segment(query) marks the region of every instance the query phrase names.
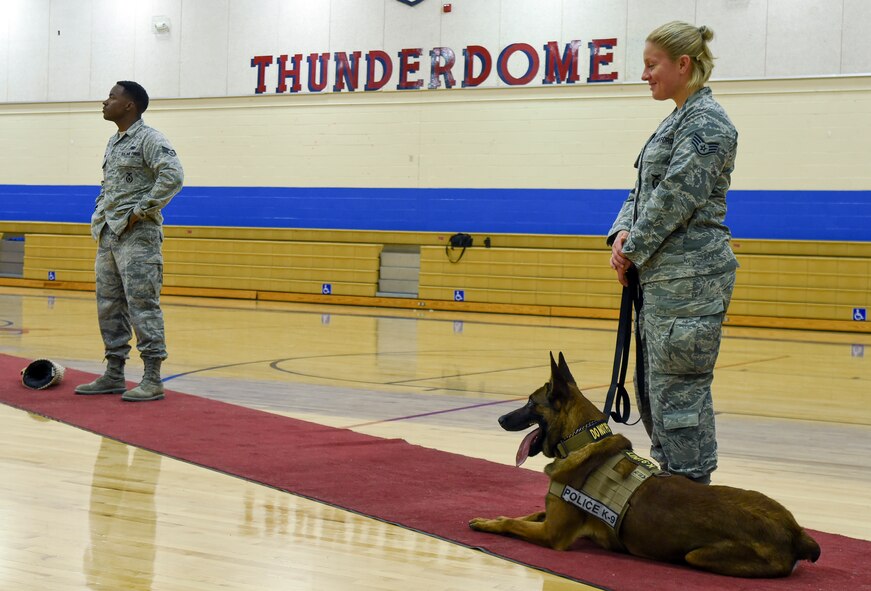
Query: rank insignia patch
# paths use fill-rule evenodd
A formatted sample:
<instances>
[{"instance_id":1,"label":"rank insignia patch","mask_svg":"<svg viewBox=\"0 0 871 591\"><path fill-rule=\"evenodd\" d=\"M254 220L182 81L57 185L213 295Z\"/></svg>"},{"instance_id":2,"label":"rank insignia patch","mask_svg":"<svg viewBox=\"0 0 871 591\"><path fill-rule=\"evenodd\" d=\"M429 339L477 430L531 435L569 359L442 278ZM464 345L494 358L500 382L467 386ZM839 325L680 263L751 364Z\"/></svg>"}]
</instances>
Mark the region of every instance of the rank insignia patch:
<instances>
[{"instance_id":1,"label":"rank insignia patch","mask_svg":"<svg viewBox=\"0 0 871 591\"><path fill-rule=\"evenodd\" d=\"M176 151L169 148L165 146L161 148L164 153L169 155L170 156L177 156Z\"/></svg>"},{"instance_id":2,"label":"rank insignia patch","mask_svg":"<svg viewBox=\"0 0 871 591\"><path fill-rule=\"evenodd\" d=\"M705 156L717 154L719 150L719 143L706 143L699 134L694 134L691 139L693 145L698 154L702 156Z\"/></svg>"}]
</instances>

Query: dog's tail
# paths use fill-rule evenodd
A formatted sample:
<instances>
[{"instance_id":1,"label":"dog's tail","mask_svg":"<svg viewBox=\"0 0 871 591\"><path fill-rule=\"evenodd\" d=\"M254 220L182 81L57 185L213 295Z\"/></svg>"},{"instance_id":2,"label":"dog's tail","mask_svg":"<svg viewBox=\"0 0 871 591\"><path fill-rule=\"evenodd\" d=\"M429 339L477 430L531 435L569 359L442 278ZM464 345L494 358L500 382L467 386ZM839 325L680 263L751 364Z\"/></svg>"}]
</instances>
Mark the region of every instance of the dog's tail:
<instances>
[{"instance_id":1,"label":"dog's tail","mask_svg":"<svg viewBox=\"0 0 871 591\"><path fill-rule=\"evenodd\" d=\"M804 530L802 530L799 537L796 541L795 551L798 560L808 560L812 562L816 562L820 556L821 552L819 544Z\"/></svg>"}]
</instances>

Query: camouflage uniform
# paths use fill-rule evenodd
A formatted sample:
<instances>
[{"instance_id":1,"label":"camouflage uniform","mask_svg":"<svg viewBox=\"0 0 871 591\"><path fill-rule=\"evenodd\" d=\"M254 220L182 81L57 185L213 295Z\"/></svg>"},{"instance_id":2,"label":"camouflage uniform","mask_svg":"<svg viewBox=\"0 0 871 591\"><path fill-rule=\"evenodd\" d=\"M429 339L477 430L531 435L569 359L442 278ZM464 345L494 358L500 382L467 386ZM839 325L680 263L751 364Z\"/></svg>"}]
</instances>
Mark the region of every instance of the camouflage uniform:
<instances>
[{"instance_id":1,"label":"camouflage uniform","mask_svg":"<svg viewBox=\"0 0 871 591\"><path fill-rule=\"evenodd\" d=\"M107 357L127 358L130 350L131 328L136 332L138 349L141 356L162 359L166 358L163 317L159 302L162 283L163 265L161 248L163 239L161 210L182 187L183 170L177 155L165 137L139 119L124 132L115 134L109 140L103 160L104 177L91 222L91 232L98 245L95 267L98 317ZM140 218L130 231L125 230L133 213Z\"/></svg>"},{"instance_id":2,"label":"camouflage uniform","mask_svg":"<svg viewBox=\"0 0 871 591\"><path fill-rule=\"evenodd\" d=\"M668 116L645 145L636 162L639 177L608 234L611 245L620 231L629 231L622 253L637 267L644 295L644 307L638 319L639 345L644 351L647 384L635 384L638 397L647 394L649 407L643 409L643 420L652 441L651 455L665 470L699 479L708 475L717 467L717 448L711 390L713 370L719 351L722 323L731 297L738 263L730 247L730 232L724 224L727 192L737 149L737 131L708 88L702 88Z\"/></svg>"}]
</instances>

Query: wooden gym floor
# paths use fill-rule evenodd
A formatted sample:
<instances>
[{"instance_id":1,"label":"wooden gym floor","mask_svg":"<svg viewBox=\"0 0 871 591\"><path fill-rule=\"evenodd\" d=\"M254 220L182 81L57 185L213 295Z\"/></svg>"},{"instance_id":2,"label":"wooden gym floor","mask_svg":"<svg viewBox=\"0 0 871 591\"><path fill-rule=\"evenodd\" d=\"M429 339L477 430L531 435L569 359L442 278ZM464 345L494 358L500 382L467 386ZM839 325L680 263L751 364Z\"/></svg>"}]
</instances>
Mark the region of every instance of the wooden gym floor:
<instances>
[{"instance_id":1,"label":"wooden gym floor","mask_svg":"<svg viewBox=\"0 0 871 591\"><path fill-rule=\"evenodd\" d=\"M136 591L233 590L528 590L571 591L588 587L439 540L105 439L94 434L0 405L0 588L26 591L100 589ZM548 351L563 351L583 391L600 406L610 379L616 322L168 297L163 299L170 356L163 368L167 387L303 419L510 464L522 434L501 432L495 420L548 378ZM871 335L727 328L714 383L721 465L714 482L760 490L784 503L805 527L871 540ZM46 357L72 368L101 373L102 346L97 328L93 294L0 288L0 352L27 358ZM641 426L614 426L628 435L642 454L648 445ZM135 356L128 365L127 379L139 380L142 365ZM540 470L546 460L533 457L525 467ZM542 501L530 498L531 510Z\"/></svg>"}]
</instances>

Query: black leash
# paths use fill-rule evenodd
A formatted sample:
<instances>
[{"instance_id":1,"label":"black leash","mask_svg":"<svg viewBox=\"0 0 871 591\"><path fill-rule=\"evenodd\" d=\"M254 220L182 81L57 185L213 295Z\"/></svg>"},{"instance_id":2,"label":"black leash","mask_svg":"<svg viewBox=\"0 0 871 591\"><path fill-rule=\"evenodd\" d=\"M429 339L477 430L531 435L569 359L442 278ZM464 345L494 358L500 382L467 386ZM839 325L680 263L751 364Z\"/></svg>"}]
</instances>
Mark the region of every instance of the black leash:
<instances>
[{"instance_id":1,"label":"black leash","mask_svg":"<svg viewBox=\"0 0 871 591\"><path fill-rule=\"evenodd\" d=\"M607 393L603 412L606 417L606 421L612 418L617 422L626 424L629 419L631 408L630 398L625 386L632 332L632 324L633 306L637 317L643 305L643 296L637 272L634 267L630 267L626 274L629 285L623 288L614 361L611 384ZM643 399L646 394L645 390L643 354L642 348L636 344L636 368L640 393L639 397ZM616 410L612 412L611 408L615 401L616 396Z\"/></svg>"}]
</instances>

